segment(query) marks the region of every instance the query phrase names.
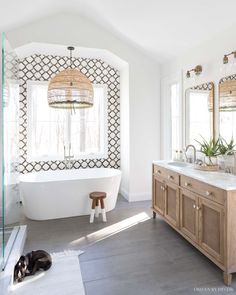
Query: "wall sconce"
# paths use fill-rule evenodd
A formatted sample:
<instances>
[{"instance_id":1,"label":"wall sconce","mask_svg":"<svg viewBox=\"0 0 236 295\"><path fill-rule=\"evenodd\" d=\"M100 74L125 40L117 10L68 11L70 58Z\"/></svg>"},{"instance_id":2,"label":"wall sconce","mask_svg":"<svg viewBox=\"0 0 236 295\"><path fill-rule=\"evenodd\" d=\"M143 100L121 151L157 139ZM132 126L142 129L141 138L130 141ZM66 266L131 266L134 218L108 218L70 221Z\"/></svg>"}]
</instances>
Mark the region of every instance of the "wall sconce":
<instances>
[{"instance_id":1,"label":"wall sconce","mask_svg":"<svg viewBox=\"0 0 236 295\"><path fill-rule=\"evenodd\" d=\"M202 72L202 66L201 65L197 65L196 67L192 69L187 71L186 76L188 78L192 77L191 76L191 72L194 72L196 76L200 75Z\"/></svg>"},{"instance_id":2,"label":"wall sconce","mask_svg":"<svg viewBox=\"0 0 236 295\"><path fill-rule=\"evenodd\" d=\"M223 58L223 64L228 64L229 60L228 56L229 57L231 55L235 56L233 57L236 58L236 51L234 51L228 54L225 54Z\"/></svg>"}]
</instances>

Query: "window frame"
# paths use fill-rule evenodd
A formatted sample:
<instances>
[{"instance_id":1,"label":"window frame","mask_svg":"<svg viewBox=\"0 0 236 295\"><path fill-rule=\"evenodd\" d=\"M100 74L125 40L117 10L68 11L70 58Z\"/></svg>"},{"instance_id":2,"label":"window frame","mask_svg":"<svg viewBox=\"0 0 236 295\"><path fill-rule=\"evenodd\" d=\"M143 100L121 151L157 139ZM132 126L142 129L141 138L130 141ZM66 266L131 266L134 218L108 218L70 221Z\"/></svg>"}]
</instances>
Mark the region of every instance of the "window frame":
<instances>
[{"instance_id":1,"label":"window frame","mask_svg":"<svg viewBox=\"0 0 236 295\"><path fill-rule=\"evenodd\" d=\"M104 92L102 107L102 114L100 114L100 126L102 126L102 135L100 135L100 139L102 139L101 148L101 152L95 153L74 154L73 161L84 160L107 158L108 154L108 100L107 102L108 96L108 88L106 84L93 84L93 87L98 88L103 88ZM26 137L27 145L26 143L27 149L27 153L26 157L28 162L38 161L42 161L46 162L51 161L64 161L64 156L59 154L60 155L35 156L29 155L30 147L32 141L32 131L31 126L33 126L32 105L31 101L33 86L36 85L48 85L50 81L38 81L29 80L27 83L27 112L26 110L27 118ZM66 132L64 142L70 143L71 133L71 115L68 110L66 117ZM63 144L66 145L66 143Z\"/></svg>"}]
</instances>

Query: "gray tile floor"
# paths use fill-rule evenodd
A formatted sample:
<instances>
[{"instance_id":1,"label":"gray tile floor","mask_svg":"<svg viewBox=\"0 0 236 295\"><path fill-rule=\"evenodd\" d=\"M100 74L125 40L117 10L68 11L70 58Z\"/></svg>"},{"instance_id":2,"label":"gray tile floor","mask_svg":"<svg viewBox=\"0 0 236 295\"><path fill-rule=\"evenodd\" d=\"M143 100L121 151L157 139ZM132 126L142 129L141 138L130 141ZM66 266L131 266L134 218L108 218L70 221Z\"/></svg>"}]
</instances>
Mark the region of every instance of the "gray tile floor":
<instances>
[{"instance_id":1,"label":"gray tile floor","mask_svg":"<svg viewBox=\"0 0 236 295\"><path fill-rule=\"evenodd\" d=\"M39 222L27 220L22 221L28 225L28 238L25 248L25 252L40 249L44 249L50 252L57 252L69 249L80 249L86 252L80 256L81 271L87 295L158 295L167 294L171 295L186 294L236 294L236 277L234 277L231 288L226 288L222 281L222 271L201 254L163 221L159 218L153 221L149 202L128 203L120 196L116 208L111 212L107 213L108 223L103 223L100 219L89 225L89 217L86 216Z\"/></svg>"}]
</instances>

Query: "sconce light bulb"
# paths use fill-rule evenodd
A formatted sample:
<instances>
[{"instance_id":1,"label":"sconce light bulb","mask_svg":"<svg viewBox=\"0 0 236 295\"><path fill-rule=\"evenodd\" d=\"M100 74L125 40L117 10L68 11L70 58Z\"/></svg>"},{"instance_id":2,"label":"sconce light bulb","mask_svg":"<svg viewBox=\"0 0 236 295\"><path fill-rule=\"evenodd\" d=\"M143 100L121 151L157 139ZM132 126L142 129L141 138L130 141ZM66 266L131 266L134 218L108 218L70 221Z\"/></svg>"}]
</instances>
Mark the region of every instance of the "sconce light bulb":
<instances>
[{"instance_id":1,"label":"sconce light bulb","mask_svg":"<svg viewBox=\"0 0 236 295\"><path fill-rule=\"evenodd\" d=\"M226 55L224 55L223 62L223 64L227 64L228 62L228 56Z\"/></svg>"}]
</instances>

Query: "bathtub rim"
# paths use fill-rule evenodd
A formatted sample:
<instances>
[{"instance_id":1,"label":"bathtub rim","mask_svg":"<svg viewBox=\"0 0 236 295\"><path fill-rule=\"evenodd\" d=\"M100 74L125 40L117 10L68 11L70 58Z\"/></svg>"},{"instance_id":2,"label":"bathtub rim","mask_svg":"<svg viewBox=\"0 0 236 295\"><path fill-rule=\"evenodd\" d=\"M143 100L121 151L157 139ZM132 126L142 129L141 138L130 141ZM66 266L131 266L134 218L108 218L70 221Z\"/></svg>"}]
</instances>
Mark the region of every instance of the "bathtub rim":
<instances>
[{"instance_id":1,"label":"bathtub rim","mask_svg":"<svg viewBox=\"0 0 236 295\"><path fill-rule=\"evenodd\" d=\"M19 180L20 185L21 184L28 183L32 184L35 183L44 183L61 182L68 181L77 181L81 180L82 181L86 180L99 179L106 179L108 178L122 176L122 172L120 169L112 168L84 168L86 169L81 168L80 169L76 169L50 170L45 171L31 172L24 174L20 175ZM42 174L49 174L48 175L60 172L64 172L68 170L69 172L76 171L95 170L111 170L116 173L114 173L109 175L101 174L103 175L95 175L89 176L89 175L81 177L69 178L58 179L54 178L48 179L42 179L38 178L38 179L31 177L35 175L39 177L41 173Z\"/></svg>"}]
</instances>

